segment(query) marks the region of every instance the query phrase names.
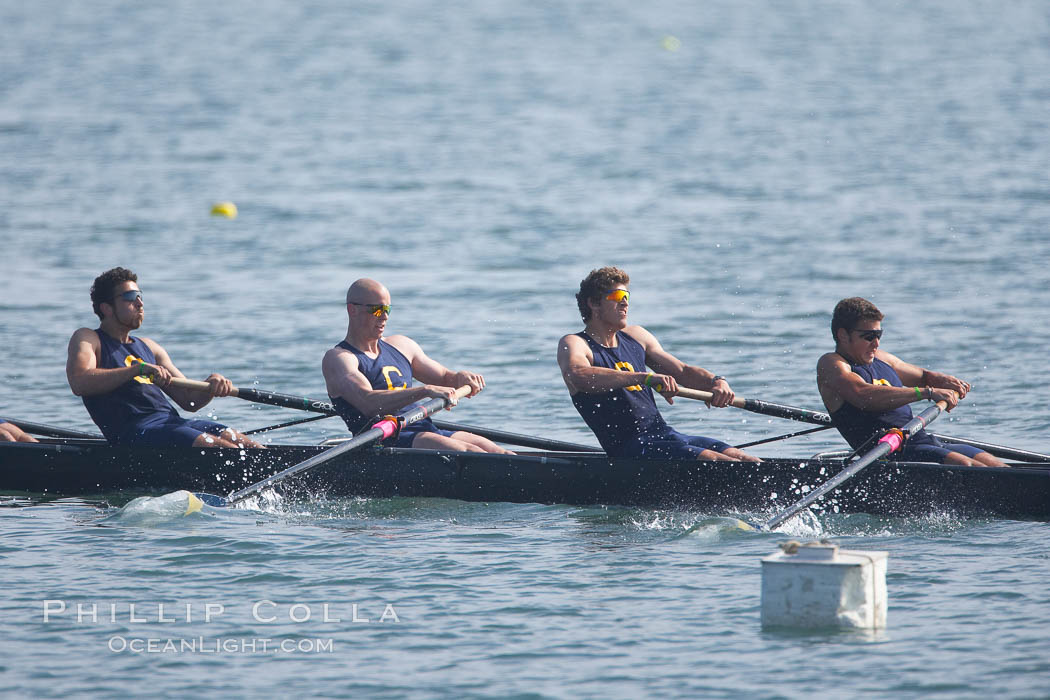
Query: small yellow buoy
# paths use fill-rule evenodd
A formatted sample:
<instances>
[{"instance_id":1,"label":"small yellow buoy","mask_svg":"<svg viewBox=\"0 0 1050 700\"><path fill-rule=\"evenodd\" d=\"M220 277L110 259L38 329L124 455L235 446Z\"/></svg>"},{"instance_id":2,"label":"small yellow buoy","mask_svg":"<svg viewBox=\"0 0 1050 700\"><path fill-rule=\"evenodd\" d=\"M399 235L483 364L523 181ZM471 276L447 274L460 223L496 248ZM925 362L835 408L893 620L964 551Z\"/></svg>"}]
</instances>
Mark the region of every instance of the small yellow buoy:
<instances>
[{"instance_id":1,"label":"small yellow buoy","mask_svg":"<svg viewBox=\"0 0 1050 700\"><path fill-rule=\"evenodd\" d=\"M661 42L662 48L670 52L677 52L681 47L681 41L676 37L672 35L666 35Z\"/></svg>"},{"instance_id":2,"label":"small yellow buoy","mask_svg":"<svg viewBox=\"0 0 1050 700\"><path fill-rule=\"evenodd\" d=\"M237 217L238 211L236 205L232 202L227 201L225 202L219 202L214 204L211 209L211 215L216 216L221 216L232 219Z\"/></svg>"}]
</instances>

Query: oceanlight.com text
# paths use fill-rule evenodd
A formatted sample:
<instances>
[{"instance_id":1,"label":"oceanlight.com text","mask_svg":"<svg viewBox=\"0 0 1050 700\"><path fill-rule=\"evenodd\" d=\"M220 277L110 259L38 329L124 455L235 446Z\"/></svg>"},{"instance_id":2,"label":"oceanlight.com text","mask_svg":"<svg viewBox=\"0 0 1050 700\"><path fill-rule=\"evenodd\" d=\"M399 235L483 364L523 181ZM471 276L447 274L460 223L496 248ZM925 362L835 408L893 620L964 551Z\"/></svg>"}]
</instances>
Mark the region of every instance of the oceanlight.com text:
<instances>
[{"instance_id":1,"label":"oceanlight.com text","mask_svg":"<svg viewBox=\"0 0 1050 700\"><path fill-rule=\"evenodd\" d=\"M129 638L115 635L108 640L108 649L115 653L149 654L314 654L334 652L334 639L214 638L199 637L187 638Z\"/></svg>"}]
</instances>

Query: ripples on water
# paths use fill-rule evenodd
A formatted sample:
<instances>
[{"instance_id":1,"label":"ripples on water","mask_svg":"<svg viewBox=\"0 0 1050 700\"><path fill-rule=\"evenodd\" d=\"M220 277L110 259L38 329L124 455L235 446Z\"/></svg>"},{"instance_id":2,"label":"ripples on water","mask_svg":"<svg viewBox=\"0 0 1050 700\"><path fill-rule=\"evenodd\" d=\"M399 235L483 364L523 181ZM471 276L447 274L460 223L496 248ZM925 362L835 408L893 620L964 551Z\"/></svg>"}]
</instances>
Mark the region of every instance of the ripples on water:
<instances>
[{"instance_id":1,"label":"ripples on water","mask_svg":"<svg viewBox=\"0 0 1050 700\"><path fill-rule=\"evenodd\" d=\"M417 0L393 5L247 3L161 5L10 3L0 8L0 151L0 314L0 413L94 430L63 380L64 349L73 328L95 324L86 295L93 276L118 263L139 271L148 311L144 332L162 342L188 376L222 372L238 383L324 398L319 357L344 334L342 294L355 276L378 276L395 295L391 331L412 334L438 359L484 371L490 390L457 408L452 419L575 441L593 441L567 399L553 359L557 337L579 326L571 294L591 267L619 263L633 275L632 314L678 355L729 376L738 394L817 408L813 365L829 346L828 315L841 296L866 295L886 310L886 347L915 362L957 373L975 384L970 399L935 429L1044 451L1050 420L1032 395L1050 338L1046 276L1050 201L1045 133L1050 125L1050 28L1041 2L883 5L726 3L436 4ZM263 694L400 697L585 696L788 696L838 691L901 697L1031 696L1046 692L1046 525L959 519L950 513L905 520L830 515L792 521L781 534L753 535L733 530L729 514L415 500L322 501L135 523L107 504L73 500L41 504L3 497L0 544L0 690L16 695ZM758 561L785 537L833 536L848 547L890 550L890 628L875 635L778 633L758 628ZM135 655L106 650L112 635L333 638L334 654ZM231 612L209 624L41 623L42 601L223 603ZM257 624L247 610L257 600L360 606L376 618L387 601L403 616L398 624ZM784 421L678 401L666 412L675 426L743 442L798 428ZM245 428L280 422L288 413L227 399L207 407L210 416ZM841 444L822 433L758 452L804 456ZM275 434L277 439L312 442L341 431L329 420ZM241 208L235 221L207 217L211 202L229 198Z\"/></svg>"},{"instance_id":2,"label":"ripples on water","mask_svg":"<svg viewBox=\"0 0 1050 700\"><path fill-rule=\"evenodd\" d=\"M947 514L907 520L848 515L800 522L782 534L744 533L723 518L697 513L506 504L475 504L429 499L383 499L277 506L264 511L215 510L148 523L76 502L7 510L5 531L28 546L1 573L13 614L24 620L12 637L43 653L37 669L49 663L48 647L61 647L63 673L22 675L15 688L37 687L45 680L56 693L75 678L79 684L105 692L98 664L117 664L125 678L149 678L172 693L209 687L230 692L261 692L260 677L279 678L304 692L428 695L510 694L524 687L553 696L571 687L598 691L613 678L626 695L703 693L705 688L770 696L772 686L795 693L821 693L830 672L839 686L871 690L879 677L889 693L920 694L945 684L964 695L987 686L1020 692L1046 669L1041 630L1030 617L1040 607L1045 545L1017 542L1032 532L1030 524L960 521ZM834 536L852 548L889 549L890 629L873 633L805 633L760 629L757 623L758 563L785 536ZM110 639L143 636L333 638L337 653L284 659L277 670L254 656L181 657L114 654L105 648ZM40 621L42 600L51 598L118 605L117 622ZM318 618L326 601L333 617L349 618L353 602L370 623L297 625L286 618L292 604L306 604ZM127 603L139 601L139 616L157 617L156 600L165 602L176 623L129 623ZM182 621L185 603L199 619L208 601L222 602L225 612L210 623ZM220 676L168 673L190 661L226 669ZM262 610L284 618L263 624L252 620L251 605L270 600ZM379 624L375 619L389 601L401 622ZM1011 673L992 673L988 659L1012 660ZM11 584L41 577L42 588ZM989 633L999 639L994 650L986 644ZM58 548L65 562L47 555Z\"/></svg>"}]
</instances>

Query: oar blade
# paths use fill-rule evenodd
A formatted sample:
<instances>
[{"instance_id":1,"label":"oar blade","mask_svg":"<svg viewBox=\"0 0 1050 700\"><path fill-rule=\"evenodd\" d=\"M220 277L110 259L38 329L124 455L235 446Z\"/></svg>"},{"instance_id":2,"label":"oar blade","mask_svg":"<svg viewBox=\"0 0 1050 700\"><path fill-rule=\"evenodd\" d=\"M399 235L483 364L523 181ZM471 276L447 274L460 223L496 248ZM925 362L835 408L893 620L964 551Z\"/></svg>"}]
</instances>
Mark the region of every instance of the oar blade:
<instances>
[{"instance_id":1,"label":"oar blade","mask_svg":"<svg viewBox=\"0 0 1050 700\"><path fill-rule=\"evenodd\" d=\"M232 504L224 497L212 494L198 492L190 495L192 496L205 505L218 508L228 507Z\"/></svg>"},{"instance_id":2,"label":"oar blade","mask_svg":"<svg viewBox=\"0 0 1050 700\"><path fill-rule=\"evenodd\" d=\"M184 490L180 490L155 497L139 497L129 502L115 513L105 518L104 522L126 525L151 527L182 520L187 517L199 517L206 503L198 495Z\"/></svg>"}]
</instances>

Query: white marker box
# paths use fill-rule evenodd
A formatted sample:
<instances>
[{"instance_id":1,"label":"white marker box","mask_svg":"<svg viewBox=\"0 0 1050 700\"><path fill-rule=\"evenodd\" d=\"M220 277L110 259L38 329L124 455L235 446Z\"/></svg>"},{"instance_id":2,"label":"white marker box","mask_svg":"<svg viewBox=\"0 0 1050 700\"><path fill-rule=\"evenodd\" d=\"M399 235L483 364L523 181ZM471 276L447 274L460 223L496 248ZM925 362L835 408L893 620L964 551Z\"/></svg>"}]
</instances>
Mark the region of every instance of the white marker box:
<instances>
[{"instance_id":1,"label":"white marker box","mask_svg":"<svg viewBox=\"0 0 1050 700\"><path fill-rule=\"evenodd\" d=\"M873 629L886 627L887 605L886 575L888 551L841 550L837 545L825 543L789 544L782 551L762 559L761 624L766 627L827 628Z\"/></svg>"}]
</instances>

